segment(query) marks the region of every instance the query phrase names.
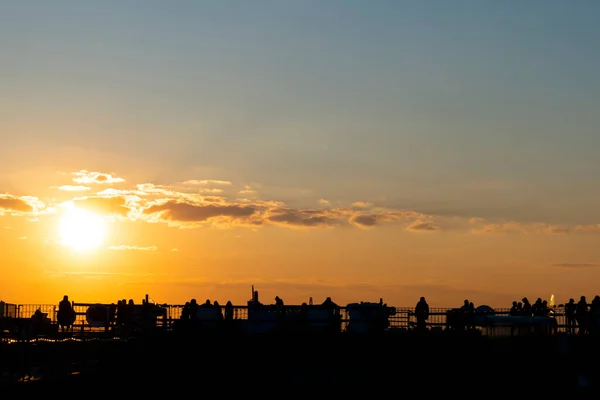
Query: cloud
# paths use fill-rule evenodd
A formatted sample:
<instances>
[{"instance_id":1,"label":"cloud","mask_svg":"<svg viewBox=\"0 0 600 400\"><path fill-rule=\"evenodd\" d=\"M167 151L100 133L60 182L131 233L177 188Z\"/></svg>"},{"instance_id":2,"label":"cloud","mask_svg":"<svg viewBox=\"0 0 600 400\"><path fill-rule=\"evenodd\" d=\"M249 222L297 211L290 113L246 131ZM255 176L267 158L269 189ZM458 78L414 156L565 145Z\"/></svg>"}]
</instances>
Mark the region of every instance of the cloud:
<instances>
[{"instance_id":1,"label":"cloud","mask_svg":"<svg viewBox=\"0 0 600 400\"><path fill-rule=\"evenodd\" d=\"M338 201L313 196L310 201L317 207L295 208L276 200L265 200L253 194L255 187L261 187L260 183L245 184L240 191L231 191L229 196L223 193L222 187L234 185L229 180L188 180L170 185L160 185L148 182L119 188L111 187L111 183L120 183L126 180L112 173L90 172L84 169L71 174L78 185L66 185L55 187L65 192L71 192L93 190L86 184L108 184L92 196L73 197L70 201L78 207L100 214L145 221L151 223L165 223L172 227L193 228L205 226L224 228L239 226L255 229L259 227L280 227L302 229L347 228L375 229L384 225L395 226L408 232L462 231L477 234L600 234L600 224L554 225L542 222L524 222L484 218L464 214L454 215L378 206L372 202L358 201L344 205ZM51 202L47 205L36 197L0 194L0 215L23 215L33 221L47 214L55 212L58 205ZM303 191L302 196L313 193ZM240 193L249 195L236 197Z\"/></svg>"},{"instance_id":2,"label":"cloud","mask_svg":"<svg viewBox=\"0 0 600 400\"><path fill-rule=\"evenodd\" d=\"M533 234L557 234L573 232L577 230L573 227L569 227L554 225L543 223L523 223L514 221L510 221L495 223L486 223L485 220L478 219L476 222L471 219L469 221L472 225L479 224L479 227L471 229L472 233L480 234L499 233L510 233ZM591 233L596 230L590 230Z\"/></svg>"},{"instance_id":3,"label":"cloud","mask_svg":"<svg viewBox=\"0 0 600 400\"><path fill-rule=\"evenodd\" d=\"M184 185L212 185L210 184L217 185L231 185L232 183L233 182L222 180L188 180L183 182Z\"/></svg>"},{"instance_id":4,"label":"cloud","mask_svg":"<svg viewBox=\"0 0 600 400\"><path fill-rule=\"evenodd\" d=\"M127 199L123 196L104 197L98 196L88 196L90 197L85 197L74 199L73 202L77 208L83 209L94 213L98 213L104 215L112 215L127 216L131 210L127 205Z\"/></svg>"},{"instance_id":5,"label":"cloud","mask_svg":"<svg viewBox=\"0 0 600 400\"><path fill-rule=\"evenodd\" d=\"M44 203L40 201L37 197L29 196L21 196L21 197L8 194L0 194L0 215L4 215L4 213L8 213L11 215L30 215L35 214L46 208Z\"/></svg>"},{"instance_id":6,"label":"cloud","mask_svg":"<svg viewBox=\"0 0 600 400\"><path fill-rule=\"evenodd\" d=\"M350 223L360 227L371 228L369 227L374 227L377 223L377 215L371 214L366 214L362 215L356 215L351 217L349 221Z\"/></svg>"},{"instance_id":7,"label":"cloud","mask_svg":"<svg viewBox=\"0 0 600 400\"><path fill-rule=\"evenodd\" d=\"M124 182L125 179L118 177L111 173L92 172L85 170L81 170L73 173L73 182L80 184L108 184Z\"/></svg>"},{"instance_id":8,"label":"cloud","mask_svg":"<svg viewBox=\"0 0 600 400\"><path fill-rule=\"evenodd\" d=\"M406 229L413 232L431 232L440 230L440 228L432 223L430 222L423 221L419 220L416 220L408 226L407 227Z\"/></svg>"},{"instance_id":9,"label":"cloud","mask_svg":"<svg viewBox=\"0 0 600 400\"><path fill-rule=\"evenodd\" d=\"M11 211L21 213L29 213L34 211L34 207L22 199L15 196L4 194L6 195L0 195L0 210Z\"/></svg>"},{"instance_id":10,"label":"cloud","mask_svg":"<svg viewBox=\"0 0 600 400\"><path fill-rule=\"evenodd\" d=\"M122 251L155 251L157 250L157 246L136 246L124 245L121 245L117 246L109 246L108 248L109 250Z\"/></svg>"},{"instance_id":11,"label":"cloud","mask_svg":"<svg viewBox=\"0 0 600 400\"><path fill-rule=\"evenodd\" d=\"M73 192L78 191L87 191L91 189L91 188L87 186L77 185L61 185L63 186L54 187L52 187L62 191L69 191Z\"/></svg>"},{"instance_id":12,"label":"cloud","mask_svg":"<svg viewBox=\"0 0 600 400\"><path fill-rule=\"evenodd\" d=\"M573 228L574 233L575 232L584 233L600 233L600 224L592 224L590 225L578 225Z\"/></svg>"},{"instance_id":13,"label":"cloud","mask_svg":"<svg viewBox=\"0 0 600 400\"><path fill-rule=\"evenodd\" d=\"M152 205L142 211L147 215L158 214L162 220L189 222L203 222L213 218L222 217L226 217L236 219L246 219L252 216L257 211L253 206L231 204L229 205L209 204L191 204L183 202L172 201L168 201L162 204Z\"/></svg>"},{"instance_id":14,"label":"cloud","mask_svg":"<svg viewBox=\"0 0 600 400\"><path fill-rule=\"evenodd\" d=\"M377 225L397 221L408 221L408 222L416 220L420 218L427 218L428 216L413 211L391 210L372 208L368 211L364 211L360 209L357 210L354 205L353 210L344 210L343 212L350 215L349 222L351 224L361 228L371 228Z\"/></svg>"},{"instance_id":15,"label":"cloud","mask_svg":"<svg viewBox=\"0 0 600 400\"><path fill-rule=\"evenodd\" d=\"M360 202L355 202L351 204L351 207L352 209L363 210L371 208L373 205L372 203L359 201Z\"/></svg>"},{"instance_id":16,"label":"cloud","mask_svg":"<svg viewBox=\"0 0 600 400\"><path fill-rule=\"evenodd\" d=\"M554 264L551 266L556 267L569 269L588 268L595 268L600 267L600 263L595 263L591 262L593 263L562 263Z\"/></svg>"},{"instance_id":17,"label":"cloud","mask_svg":"<svg viewBox=\"0 0 600 400\"><path fill-rule=\"evenodd\" d=\"M267 218L269 222L280 225L285 225L295 227L330 227L339 224L339 219L340 215L327 210L316 210L312 209L304 210L281 209L273 211Z\"/></svg>"},{"instance_id":18,"label":"cloud","mask_svg":"<svg viewBox=\"0 0 600 400\"><path fill-rule=\"evenodd\" d=\"M253 194L257 192L252 188L252 187L248 185L244 185L244 187L242 190L238 191L238 194Z\"/></svg>"}]
</instances>

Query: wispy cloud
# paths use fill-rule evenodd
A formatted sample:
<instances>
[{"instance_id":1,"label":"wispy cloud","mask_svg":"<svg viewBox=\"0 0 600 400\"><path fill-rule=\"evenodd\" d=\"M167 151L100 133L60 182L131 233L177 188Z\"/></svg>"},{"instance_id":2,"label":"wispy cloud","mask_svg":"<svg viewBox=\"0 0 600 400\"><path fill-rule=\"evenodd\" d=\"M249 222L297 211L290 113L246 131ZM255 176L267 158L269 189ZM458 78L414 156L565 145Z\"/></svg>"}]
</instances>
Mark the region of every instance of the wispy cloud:
<instances>
[{"instance_id":1,"label":"wispy cloud","mask_svg":"<svg viewBox=\"0 0 600 400\"><path fill-rule=\"evenodd\" d=\"M188 180L183 182L184 185L230 185L233 183L232 182L224 180Z\"/></svg>"},{"instance_id":2,"label":"wispy cloud","mask_svg":"<svg viewBox=\"0 0 600 400\"><path fill-rule=\"evenodd\" d=\"M592 262L590 263L562 263L554 264L551 266L556 267L569 269L588 268L596 268L600 267L600 263L596 263Z\"/></svg>"},{"instance_id":3,"label":"wispy cloud","mask_svg":"<svg viewBox=\"0 0 600 400\"><path fill-rule=\"evenodd\" d=\"M117 246L109 246L108 248L109 250L122 251L155 251L158 249L157 246L138 246L124 245L121 245Z\"/></svg>"},{"instance_id":4,"label":"wispy cloud","mask_svg":"<svg viewBox=\"0 0 600 400\"><path fill-rule=\"evenodd\" d=\"M124 196L109 196L105 197L101 196L87 196L74 199L73 202L77 208L85 209L89 211L106 215L115 215L126 216L131 210L128 206L128 199Z\"/></svg>"},{"instance_id":5,"label":"wispy cloud","mask_svg":"<svg viewBox=\"0 0 600 400\"><path fill-rule=\"evenodd\" d=\"M406 229L413 232L431 232L440 230L440 228L431 222L416 220L408 226L407 227Z\"/></svg>"},{"instance_id":6,"label":"wispy cloud","mask_svg":"<svg viewBox=\"0 0 600 400\"><path fill-rule=\"evenodd\" d=\"M81 185L61 185L63 186L54 187L52 187L62 191L76 192L81 191L87 191L91 189L90 187Z\"/></svg>"},{"instance_id":7,"label":"wispy cloud","mask_svg":"<svg viewBox=\"0 0 600 400\"><path fill-rule=\"evenodd\" d=\"M154 275L153 273L141 273L119 272L93 271L68 271L54 272L52 271L47 273L47 277L57 278L67 276L87 276L91 277L98 276L115 276L138 277L146 277Z\"/></svg>"},{"instance_id":8,"label":"wispy cloud","mask_svg":"<svg viewBox=\"0 0 600 400\"><path fill-rule=\"evenodd\" d=\"M92 172L85 170L81 170L73 173L73 182L80 184L108 184L124 182L126 180L111 173Z\"/></svg>"},{"instance_id":9,"label":"wispy cloud","mask_svg":"<svg viewBox=\"0 0 600 400\"><path fill-rule=\"evenodd\" d=\"M115 187L111 184L123 183L124 179L112 173L94 172L82 170L71 174L77 185L57 186L61 191L70 192L93 190L87 184L104 184L103 189L90 196L81 195L70 200L76 207L89 210L101 215L154 223L164 223L169 226L181 228L196 228L205 226L221 228L244 227L255 229L266 227L277 227L297 229L321 229L351 227L373 229L386 225L396 226L404 231L418 233L454 230L479 234L536 234L540 235L561 234L600 234L600 224L557 225L541 222L528 222L486 219L477 216L425 213L410 209L383 207L368 201L356 201L346 205L336 200L325 199L315 195L312 200L316 207L293 207L275 199L261 199L254 191L254 187L261 187L260 182L242 186L241 190L225 192L220 188L233 185L232 181L211 179L194 179L167 185L160 185L149 182ZM34 196L18 196L6 193L0 195L0 215L25 216L31 220L43 217L43 214L55 212L57 207L64 203L55 204L51 202L47 205ZM252 195L235 197L241 193Z\"/></svg>"}]
</instances>

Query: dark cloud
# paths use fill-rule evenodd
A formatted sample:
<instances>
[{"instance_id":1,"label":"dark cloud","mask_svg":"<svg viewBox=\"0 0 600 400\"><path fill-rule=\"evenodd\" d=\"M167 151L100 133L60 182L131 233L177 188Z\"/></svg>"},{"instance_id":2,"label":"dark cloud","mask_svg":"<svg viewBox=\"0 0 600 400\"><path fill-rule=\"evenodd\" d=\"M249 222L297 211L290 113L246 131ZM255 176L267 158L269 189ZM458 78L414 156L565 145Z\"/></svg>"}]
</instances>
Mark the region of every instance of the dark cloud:
<instances>
[{"instance_id":1,"label":"dark cloud","mask_svg":"<svg viewBox=\"0 0 600 400\"><path fill-rule=\"evenodd\" d=\"M191 222L194 221L205 221L214 217L229 217L238 218L251 217L257 210L254 206L237 205L200 204L193 204L171 201L169 201L163 204L151 206L144 210L144 214L164 213L163 216L167 219L175 221Z\"/></svg>"},{"instance_id":2,"label":"dark cloud","mask_svg":"<svg viewBox=\"0 0 600 400\"><path fill-rule=\"evenodd\" d=\"M25 213L33 212L35 210L34 207L22 199L20 198L8 195L3 195L5 196L0 197L0 209L8 211L13 211Z\"/></svg>"},{"instance_id":3,"label":"dark cloud","mask_svg":"<svg viewBox=\"0 0 600 400\"><path fill-rule=\"evenodd\" d=\"M277 224L281 224L300 227L316 227L331 226L337 224L339 221L339 215L335 214L329 215L327 210L295 210L287 209L285 210L278 210L273 212L268 218L269 221Z\"/></svg>"},{"instance_id":4,"label":"dark cloud","mask_svg":"<svg viewBox=\"0 0 600 400\"><path fill-rule=\"evenodd\" d=\"M376 215L370 214L366 214L364 215L359 215L351 217L350 222L360 226L368 227L372 227L376 225L378 219Z\"/></svg>"}]
</instances>

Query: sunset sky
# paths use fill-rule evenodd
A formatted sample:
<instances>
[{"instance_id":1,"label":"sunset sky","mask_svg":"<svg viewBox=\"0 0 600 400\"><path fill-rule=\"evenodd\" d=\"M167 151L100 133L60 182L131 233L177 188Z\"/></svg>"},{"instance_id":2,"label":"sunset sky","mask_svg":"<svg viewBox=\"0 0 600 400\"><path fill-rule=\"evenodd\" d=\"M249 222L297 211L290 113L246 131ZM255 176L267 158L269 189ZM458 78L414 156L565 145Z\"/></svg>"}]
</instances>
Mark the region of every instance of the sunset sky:
<instances>
[{"instance_id":1,"label":"sunset sky","mask_svg":"<svg viewBox=\"0 0 600 400\"><path fill-rule=\"evenodd\" d=\"M253 284L266 304L278 294L288 305L330 297L339 304L383 299L392 306L412 306L424 295L432 307L459 307L465 297L477 304L508 308L513 300L556 297L556 303L600 294L600 1L509 0L399 1L330 0L272 1L131 0L69 1L0 1L0 301L25 304L55 304L66 294L75 302L114 302L122 298L181 304L192 298L247 304Z\"/></svg>"}]
</instances>

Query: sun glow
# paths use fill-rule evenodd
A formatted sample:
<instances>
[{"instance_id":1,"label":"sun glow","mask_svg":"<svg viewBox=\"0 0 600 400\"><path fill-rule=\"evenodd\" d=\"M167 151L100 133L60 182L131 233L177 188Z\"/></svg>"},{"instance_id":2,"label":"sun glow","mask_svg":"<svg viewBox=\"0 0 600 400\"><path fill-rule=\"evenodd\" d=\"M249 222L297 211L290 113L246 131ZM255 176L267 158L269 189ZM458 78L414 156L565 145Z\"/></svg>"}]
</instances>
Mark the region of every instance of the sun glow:
<instances>
[{"instance_id":1,"label":"sun glow","mask_svg":"<svg viewBox=\"0 0 600 400\"><path fill-rule=\"evenodd\" d=\"M107 229L106 224L103 218L90 212L72 207L65 209L65 214L60 218L59 227L60 242L64 245L76 251L81 252L89 251L98 248L103 242L105 238Z\"/></svg>"}]
</instances>

